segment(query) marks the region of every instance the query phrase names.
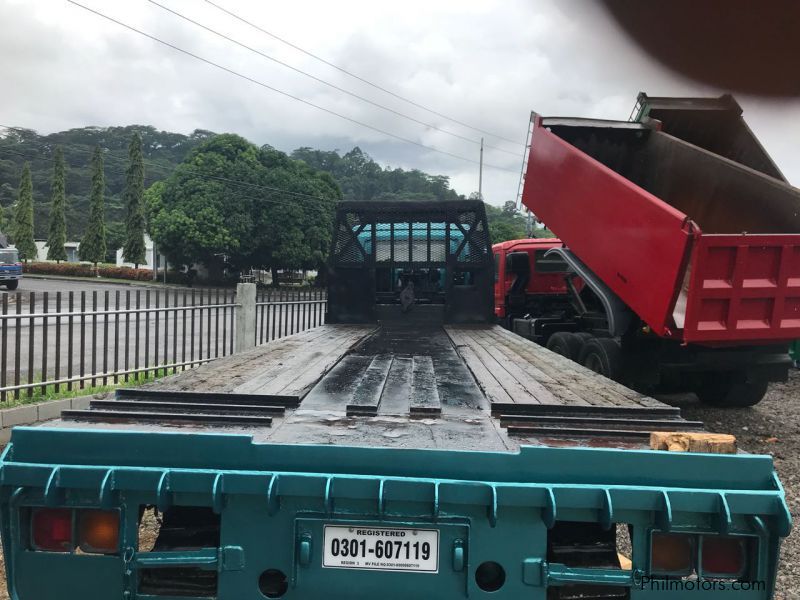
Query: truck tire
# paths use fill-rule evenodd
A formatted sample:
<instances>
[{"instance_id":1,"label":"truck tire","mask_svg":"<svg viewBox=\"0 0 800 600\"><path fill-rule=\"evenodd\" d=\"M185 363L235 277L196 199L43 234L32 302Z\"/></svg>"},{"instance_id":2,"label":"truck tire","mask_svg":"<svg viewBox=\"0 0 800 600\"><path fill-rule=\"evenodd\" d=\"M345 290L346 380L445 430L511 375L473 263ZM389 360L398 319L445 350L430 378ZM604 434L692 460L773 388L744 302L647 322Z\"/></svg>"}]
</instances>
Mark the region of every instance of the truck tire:
<instances>
[{"instance_id":1,"label":"truck tire","mask_svg":"<svg viewBox=\"0 0 800 600\"><path fill-rule=\"evenodd\" d=\"M768 382L764 381L751 382L747 383L732 381L723 374L718 374L713 377L708 377L696 392L700 401L711 406L726 407L747 407L754 406L762 400L768 389Z\"/></svg>"},{"instance_id":2,"label":"truck tire","mask_svg":"<svg viewBox=\"0 0 800 600\"><path fill-rule=\"evenodd\" d=\"M592 338L585 342L578 362L589 369L610 379L618 379L620 373L621 355L621 349L619 343L613 339L609 338Z\"/></svg>"},{"instance_id":3,"label":"truck tire","mask_svg":"<svg viewBox=\"0 0 800 600\"><path fill-rule=\"evenodd\" d=\"M556 332L550 336L547 342L546 347L550 350L571 360L577 361L581 352L582 345L582 341L576 334L568 332Z\"/></svg>"},{"instance_id":4,"label":"truck tire","mask_svg":"<svg viewBox=\"0 0 800 600\"><path fill-rule=\"evenodd\" d=\"M5 283L6 288L11 291L12 290L16 290L19 284L19 280L10 280Z\"/></svg>"}]
</instances>

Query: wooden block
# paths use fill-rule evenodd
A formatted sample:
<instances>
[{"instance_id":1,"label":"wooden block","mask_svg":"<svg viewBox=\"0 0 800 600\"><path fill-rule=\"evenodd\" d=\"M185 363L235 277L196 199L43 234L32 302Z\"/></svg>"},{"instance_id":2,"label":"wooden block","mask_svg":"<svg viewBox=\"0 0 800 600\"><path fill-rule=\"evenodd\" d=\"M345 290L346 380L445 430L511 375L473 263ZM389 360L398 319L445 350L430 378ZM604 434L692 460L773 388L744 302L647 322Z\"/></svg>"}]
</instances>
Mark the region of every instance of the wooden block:
<instances>
[{"instance_id":1,"label":"wooden block","mask_svg":"<svg viewBox=\"0 0 800 600\"><path fill-rule=\"evenodd\" d=\"M737 452L736 439L734 435L702 432L650 432L650 447L654 450L662 450L684 452L714 453L725 454L733 454Z\"/></svg>"}]
</instances>

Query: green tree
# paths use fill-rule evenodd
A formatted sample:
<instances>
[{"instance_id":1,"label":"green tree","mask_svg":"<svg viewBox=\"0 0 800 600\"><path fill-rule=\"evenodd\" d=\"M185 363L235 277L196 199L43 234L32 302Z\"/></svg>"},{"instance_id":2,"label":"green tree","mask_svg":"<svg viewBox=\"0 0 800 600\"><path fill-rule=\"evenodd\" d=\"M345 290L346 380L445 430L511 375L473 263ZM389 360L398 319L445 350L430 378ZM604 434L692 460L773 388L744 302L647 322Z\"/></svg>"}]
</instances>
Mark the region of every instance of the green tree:
<instances>
[{"instance_id":1,"label":"green tree","mask_svg":"<svg viewBox=\"0 0 800 600\"><path fill-rule=\"evenodd\" d=\"M66 230L65 211L66 207L65 186L65 166L63 150L59 146L56 150L54 171L51 190L52 194L49 231L47 242L48 246L47 259L59 262L67 259L65 247L66 241Z\"/></svg>"},{"instance_id":2,"label":"green tree","mask_svg":"<svg viewBox=\"0 0 800 600\"><path fill-rule=\"evenodd\" d=\"M126 238L123 247L123 257L126 262L134 263L136 268L145 261L145 241L144 170L142 140L138 133L134 133L129 146L129 161L126 173L126 180L124 194L124 201L127 208L126 223Z\"/></svg>"},{"instance_id":3,"label":"green tree","mask_svg":"<svg viewBox=\"0 0 800 600\"><path fill-rule=\"evenodd\" d=\"M255 267L278 269L318 268L324 260L330 243L333 208L342 195L333 178L268 146L259 148L239 136L226 134L214 137L195 149L162 186L151 186L146 193L151 233L159 249L176 265L200 262L211 268L220 267L223 255L227 257L227 264L240 269Z\"/></svg>"},{"instance_id":4,"label":"green tree","mask_svg":"<svg viewBox=\"0 0 800 600\"><path fill-rule=\"evenodd\" d=\"M489 204L485 205L492 244L514 239L522 239L527 237L527 229L526 218L521 212L517 211L514 201L504 203L503 209Z\"/></svg>"},{"instance_id":5,"label":"green tree","mask_svg":"<svg viewBox=\"0 0 800 600\"><path fill-rule=\"evenodd\" d=\"M96 145L92 160L92 185L89 218L86 230L79 247L79 256L81 260L89 261L95 264L105 259L107 249L106 242L106 235L104 199L104 175L103 160L100 147Z\"/></svg>"},{"instance_id":6,"label":"green tree","mask_svg":"<svg viewBox=\"0 0 800 600\"><path fill-rule=\"evenodd\" d=\"M26 261L36 258L37 250L34 240L34 217L31 174L30 165L26 162L23 167L22 175L20 180L18 196L11 230L13 240L19 252L20 258Z\"/></svg>"}]
</instances>

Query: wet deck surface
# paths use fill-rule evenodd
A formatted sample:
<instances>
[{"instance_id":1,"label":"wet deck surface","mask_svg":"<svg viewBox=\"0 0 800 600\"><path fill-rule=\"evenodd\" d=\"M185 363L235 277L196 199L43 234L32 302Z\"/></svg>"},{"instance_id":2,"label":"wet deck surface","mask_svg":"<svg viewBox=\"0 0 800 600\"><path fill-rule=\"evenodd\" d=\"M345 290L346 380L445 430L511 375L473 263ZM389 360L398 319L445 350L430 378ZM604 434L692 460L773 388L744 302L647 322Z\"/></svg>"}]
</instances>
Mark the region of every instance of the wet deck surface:
<instances>
[{"instance_id":1,"label":"wet deck surface","mask_svg":"<svg viewBox=\"0 0 800 600\"><path fill-rule=\"evenodd\" d=\"M203 405L230 403L235 406L217 410L227 416L214 423L192 414L154 420L109 417L98 403L98 416L57 422L62 427L95 427L168 431L246 434L263 443L318 444L497 451L514 451L521 445L645 448L651 427L682 428L691 425L681 419L678 410L608 380L498 326L405 327L389 323L381 327L328 325L261 346L253 351L228 357L147 386L147 391L162 393L164 403L194 402L189 392L204 392ZM230 413L247 399L262 407L261 425L253 423L253 406L242 411L252 422L231 423Z\"/></svg>"},{"instance_id":2,"label":"wet deck surface","mask_svg":"<svg viewBox=\"0 0 800 600\"><path fill-rule=\"evenodd\" d=\"M196 391L263 395L268 394L298 396L303 397L346 354L377 330L376 325L324 325L259 346L254 349L210 362L198 368L185 371L147 385L143 388L167 391Z\"/></svg>"}]
</instances>

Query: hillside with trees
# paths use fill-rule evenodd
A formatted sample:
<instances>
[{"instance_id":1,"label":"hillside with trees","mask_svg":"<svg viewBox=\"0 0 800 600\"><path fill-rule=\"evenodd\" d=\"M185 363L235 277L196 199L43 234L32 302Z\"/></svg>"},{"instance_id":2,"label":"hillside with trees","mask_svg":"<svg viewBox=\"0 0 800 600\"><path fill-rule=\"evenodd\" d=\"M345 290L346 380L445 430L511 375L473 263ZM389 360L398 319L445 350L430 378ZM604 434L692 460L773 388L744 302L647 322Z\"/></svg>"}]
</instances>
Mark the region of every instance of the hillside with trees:
<instances>
[{"instance_id":1,"label":"hillside with trees","mask_svg":"<svg viewBox=\"0 0 800 600\"><path fill-rule=\"evenodd\" d=\"M335 151L325 151L302 147L291 153L291 158L301 160L313 168L329 173L339 184L344 199L357 201L413 198L428 198L434 200L456 199L460 197L454 190L450 189L449 178L441 175L430 175L418 170L406 170L399 168L382 167L358 147L342 155Z\"/></svg>"},{"instance_id":2,"label":"hillside with trees","mask_svg":"<svg viewBox=\"0 0 800 600\"><path fill-rule=\"evenodd\" d=\"M34 221L34 238L47 239L49 230L53 174L56 148L63 148L65 163L66 236L68 240L79 240L84 236L86 225L89 221L93 175L91 167L94 148L100 146L104 161L105 216L107 230L107 260L112 260L116 249L123 245L126 208L123 198L128 149L133 133L138 132L142 139L142 150L145 163L145 188L170 175L191 149L213 136L211 131L197 130L188 136L159 130L146 126L133 125L122 127L84 127L42 136L30 129L0 129L0 201L7 224L11 219L11 206L17 201L19 184L25 162L30 162Z\"/></svg>"},{"instance_id":3,"label":"hillside with trees","mask_svg":"<svg viewBox=\"0 0 800 600\"><path fill-rule=\"evenodd\" d=\"M287 155L268 146L259 148L238 136L197 130L188 136L139 125L120 127L85 127L41 136L31 129L0 129L0 229L14 237L13 222L33 223L32 237L90 241L93 247L84 251L85 261L113 263L117 249L131 243L125 231L146 228L178 264L200 259L217 264L224 253L233 266L279 266L283 268L314 268L327 250L329 199L381 201L406 198L440 200L459 198L446 176L382 166L357 147L345 153L301 147ZM486 205L493 239L499 241L525 236L525 218L509 202L502 208ZM131 262L141 262L143 248L126 247ZM140 197L144 188L144 206L135 206L131 214L131 198ZM308 208L317 201L302 195L325 197L325 201L315 209ZM217 230L218 218L225 218L231 227ZM30 227L25 224L25 244L31 240ZM30 164L29 180L22 174L25 163ZM59 148L63 154L63 167L57 167ZM319 223L307 221L315 214ZM204 226L199 216L210 219ZM132 160L138 165L130 172Z\"/></svg>"}]
</instances>

